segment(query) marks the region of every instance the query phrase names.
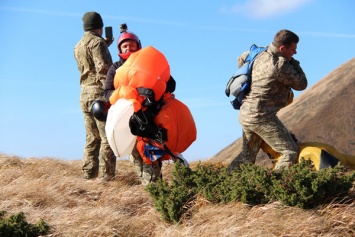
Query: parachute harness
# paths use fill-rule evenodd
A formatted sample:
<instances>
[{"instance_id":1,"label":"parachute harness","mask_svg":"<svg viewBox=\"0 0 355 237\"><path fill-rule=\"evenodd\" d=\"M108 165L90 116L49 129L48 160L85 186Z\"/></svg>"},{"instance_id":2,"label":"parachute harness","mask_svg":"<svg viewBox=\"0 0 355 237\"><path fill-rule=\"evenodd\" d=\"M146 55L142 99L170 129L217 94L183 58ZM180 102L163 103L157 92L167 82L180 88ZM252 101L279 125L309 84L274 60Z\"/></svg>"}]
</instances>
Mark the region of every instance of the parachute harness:
<instances>
[{"instance_id":1,"label":"parachute harness","mask_svg":"<svg viewBox=\"0 0 355 237\"><path fill-rule=\"evenodd\" d=\"M139 129L144 130L145 128L148 124L148 120L145 114L145 113L142 112L142 113L144 120L144 121L140 118L142 117L140 117L135 114L132 116L136 117L134 118L139 121L139 127L140 125Z\"/></svg>"}]
</instances>

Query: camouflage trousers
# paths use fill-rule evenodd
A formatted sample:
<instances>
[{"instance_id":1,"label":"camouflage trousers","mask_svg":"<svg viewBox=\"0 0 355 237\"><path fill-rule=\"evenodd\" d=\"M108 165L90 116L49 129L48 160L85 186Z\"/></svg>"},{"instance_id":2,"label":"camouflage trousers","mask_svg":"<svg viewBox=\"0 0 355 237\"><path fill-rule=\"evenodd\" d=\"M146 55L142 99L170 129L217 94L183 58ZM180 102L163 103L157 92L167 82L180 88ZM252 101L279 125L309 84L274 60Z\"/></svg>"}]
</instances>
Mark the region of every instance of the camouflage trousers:
<instances>
[{"instance_id":1,"label":"camouflage trousers","mask_svg":"<svg viewBox=\"0 0 355 237\"><path fill-rule=\"evenodd\" d=\"M82 170L87 178L93 178L99 175L99 177L115 177L116 158L112 150L109 145L105 132L105 122L102 122L95 119L91 113L84 113L84 117L86 132L86 142L84 150Z\"/></svg>"},{"instance_id":2,"label":"camouflage trousers","mask_svg":"<svg viewBox=\"0 0 355 237\"><path fill-rule=\"evenodd\" d=\"M282 167L287 168L291 165L297 162L298 154L298 148L289 131L279 119L276 116L274 119L258 124L253 124L245 122L240 120L243 130L243 145L241 153L232 161L227 170L231 170L238 167L242 164L249 163L255 163L256 157L262 145L263 141L269 145L273 150L281 154L281 156L274 168L274 169L278 169Z\"/></svg>"},{"instance_id":3,"label":"camouflage trousers","mask_svg":"<svg viewBox=\"0 0 355 237\"><path fill-rule=\"evenodd\" d=\"M91 106L94 100L100 97L102 91L94 88L82 88L80 100L81 107L84 115L84 121L86 133L86 142L84 150L82 171L83 171L86 178L105 177L115 177L116 158L108 142L105 131L105 123L95 119L91 111Z\"/></svg>"},{"instance_id":4,"label":"camouflage trousers","mask_svg":"<svg viewBox=\"0 0 355 237\"><path fill-rule=\"evenodd\" d=\"M146 164L143 160L141 156L136 148L136 146L135 145L129 157L130 161L133 163L137 173L141 181L142 185L146 186L151 182L155 182L160 178L162 178L162 174L161 172L162 166L162 162L159 160L150 164Z\"/></svg>"}]
</instances>

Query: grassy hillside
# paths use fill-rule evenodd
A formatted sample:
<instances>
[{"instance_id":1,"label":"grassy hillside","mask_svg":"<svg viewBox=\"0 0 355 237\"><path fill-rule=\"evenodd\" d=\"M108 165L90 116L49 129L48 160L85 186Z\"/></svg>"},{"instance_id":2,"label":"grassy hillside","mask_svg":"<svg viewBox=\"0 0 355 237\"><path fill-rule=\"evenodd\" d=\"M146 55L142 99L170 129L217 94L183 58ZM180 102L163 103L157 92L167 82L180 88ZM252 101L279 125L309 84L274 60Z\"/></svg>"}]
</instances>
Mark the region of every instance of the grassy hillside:
<instances>
[{"instance_id":1,"label":"grassy hillside","mask_svg":"<svg viewBox=\"0 0 355 237\"><path fill-rule=\"evenodd\" d=\"M118 160L117 165L117 174L114 181L101 183L97 180L82 180L81 161L65 161L52 158L38 158L26 159L0 154L0 209L12 214L16 214L21 211L25 213L28 222L35 223L42 217L53 229L50 237L65 236L84 236L88 237L101 236L172 236L176 237L195 236L302 236L355 236L355 193L353 189L346 198L316 209L306 210L294 207L285 206L277 202L252 207L241 203L234 203L227 205L218 205L212 204L202 198L197 198L191 218L182 219L179 224L169 224L163 221L160 215L153 206L151 197L139 183L132 164L125 160ZM163 164L163 177L167 180L171 179L172 164ZM197 164L191 164L192 168Z\"/></svg>"}]
</instances>

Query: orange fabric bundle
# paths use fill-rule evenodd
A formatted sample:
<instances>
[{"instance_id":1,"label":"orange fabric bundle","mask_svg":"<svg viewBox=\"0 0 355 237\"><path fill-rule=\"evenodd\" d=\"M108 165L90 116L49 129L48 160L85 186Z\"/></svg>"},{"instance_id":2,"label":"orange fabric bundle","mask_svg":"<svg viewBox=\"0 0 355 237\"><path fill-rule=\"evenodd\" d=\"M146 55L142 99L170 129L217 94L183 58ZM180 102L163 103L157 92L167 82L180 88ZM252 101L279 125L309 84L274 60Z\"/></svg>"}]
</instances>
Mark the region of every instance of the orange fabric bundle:
<instances>
[{"instance_id":1,"label":"orange fabric bundle","mask_svg":"<svg viewBox=\"0 0 355 237\"><path fill-rule=\"evenodd\" d=\"M174 95L170 93L165 93L166 88L166 84L170 78L170 67L167 60L163 54L150 45L136 52L132 53L122 66L117 69L114 80L114 84L115 90L110 98L110 102L113 106L121 97L133 102L134 112L140 111L145 97L140 95L137 90L139 88L146 88L154 90L155 102L164 96L165 105L161 109L154 119L155 124L159 127L166 128L168 139L165 144L173 154L183 153L196 139L197 132L194 120L187 106L180 101L174 98ZM146 138L137 137L137 148L144 162L148 164L152 163L149 157L144 156L144 145L148 142L157 147L163 149L162 144L150 140ZM164 160L171 159L170 155L166 154L160 159Z\"/></svg>"},{"instance_id":2,"label":"orange fabric bundle","mask_svg":"<svg viewBox=\"0 0 355 237\"><path fill-rule=\"evenodd\" d=\"M169 149L172 153L176 154L184 152L197 138L197 132L195 123L191 113L188 107L183 103L177 99L170 93L164 94L164 99L166 103L162 108L154 120L157 126L167 129L168 140L164 143ZM146 142L144 139L138 137L137 148L145 163L150 164L152 163L150 159L144 155L144 146ZM157 142L150 142L150 143L159 148L163 149L162 145ZM171 159L167 153L162 159L163 160Z\"/></svg>"},{"instance_id":3,"label":"orange fabric bundle","mask_svg":"<svg viewBox=\"0 0 355 237\"><path fill-rule=\"evenodd\" d=\"M114 81L115 90L110 99L110 103L113 104L120 98L124 98L133 101L135 113L141 108L141 104L144 100L144 97L139 95L136 89L142 87L152 89L155 94L155 101L159 100L165 91L166 87L166 83L170 77L170 67L167 60L163 54L151 46L149 46L136 52L132 53L122 66L117 69Z\"/></svg>"}]
</instances>

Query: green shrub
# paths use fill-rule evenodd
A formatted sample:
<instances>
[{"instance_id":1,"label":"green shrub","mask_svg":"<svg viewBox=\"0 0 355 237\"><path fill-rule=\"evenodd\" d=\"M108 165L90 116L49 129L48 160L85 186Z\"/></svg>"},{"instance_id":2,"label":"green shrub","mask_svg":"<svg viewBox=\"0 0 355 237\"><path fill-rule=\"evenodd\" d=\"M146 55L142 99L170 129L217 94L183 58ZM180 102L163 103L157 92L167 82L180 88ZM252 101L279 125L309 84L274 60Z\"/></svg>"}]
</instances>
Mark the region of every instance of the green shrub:
<instances>
[{"instance_id":1,"label":"green shrub","mask_svg":"<svg viewBox=\"0 0 355 237\"><path fill-rule=\"evenodd\" d=\"M3 237L34 237L45 234L49 234L50 228L43 219L39 219L41 220L35 225L27 223L25 216L23 212L19 212L19 213L15 215L11 215L7 218L5 218L6 212L1 210L0 215L0 236Z\"/></svg>"},{"instance_id":2,"label":"green shrub","mask_svg":"<svg viewBox=\"0 0 355 237\"><path fill-rule=\"evenodd\" d=\"M196 183L197 191L205 198L210 202L215 203L227 203L231 201L230 191L231 181L231 176L223 165L219 164L206 164L202 165L200 161L196 170L193 174L194 182Z\"/></svg>"},{"instance_id":3,"label":"green shrub","mask_svg":"<svg viewBox=\"0 0 355 237\"><path fill-rule=\"evenodd\" d=\"M312 208L321 204L328 202L337 196L342 194L346 194L351 187L355 179L355 172L346 175L344 166L339 165L334 168L328 168L315 171L310 160L302 160L300 163L278 173L275 172L273 180L273 194L275 199L280 201L286 205L295 206L303 208Z\"/></svg>"},{"instance_id":4,"label":"green shrub","mask_svg":"<svg viewBox=\"0 0 355 237\"><path fill-rule=\"evenodd\" d=\"M147 190L151 195L155 206L166 221L178 223L184 213L188 212L197 196L204 198L212 203L228 203L238 201L252 205L264 204L273 201L279 201L290 206L296 206L302 208L311 208L328 202L340 195L346 194L353 185L355 178L355 172L348 172L343 166L339 165L334 168L323 169L319 171L315 171L311 161L304 160L288 169L283 169L275 171L251 164L245 164L229 173L223 165L219 164L205 164L199 163L195 170L176 163L172 172L173 178L169 184L167 181L160 180L155 184L148 185Z\"/></svg>"},{"instance_id":5,"label":"green shrub","mask_svg":"<svg viewBox=\"0 0 355 237\"><path fill-rule=\"evenodd\" d=\"M268 203L271 198L271 194L272 180L271 182L272 175L272 171L252 164L247 164L239 166L241 167L234 170L232 179L233 181L231 189L231 201L240 201L247 204L254 205Z\"/></svg>"},{"instance_id":6,"label":"green shrub","mask_svg":"<svg viewBox=\"0 0 355 237\"><path fill-rule=\"evenodd\" d=\"M156 208L161 214L164 220L171 222L178 222L183 213L188 209L183 207L188 201L193 199L196 193L196 189L192 177L192 170L188 167L184 166L177 162L174 167L173 174L174 178L170 184L165 181L161 180L157 180L156 184L151 184L147 186L147 190L151 195L153 199L154 204Z\"/></svg>"}]
</instances>

